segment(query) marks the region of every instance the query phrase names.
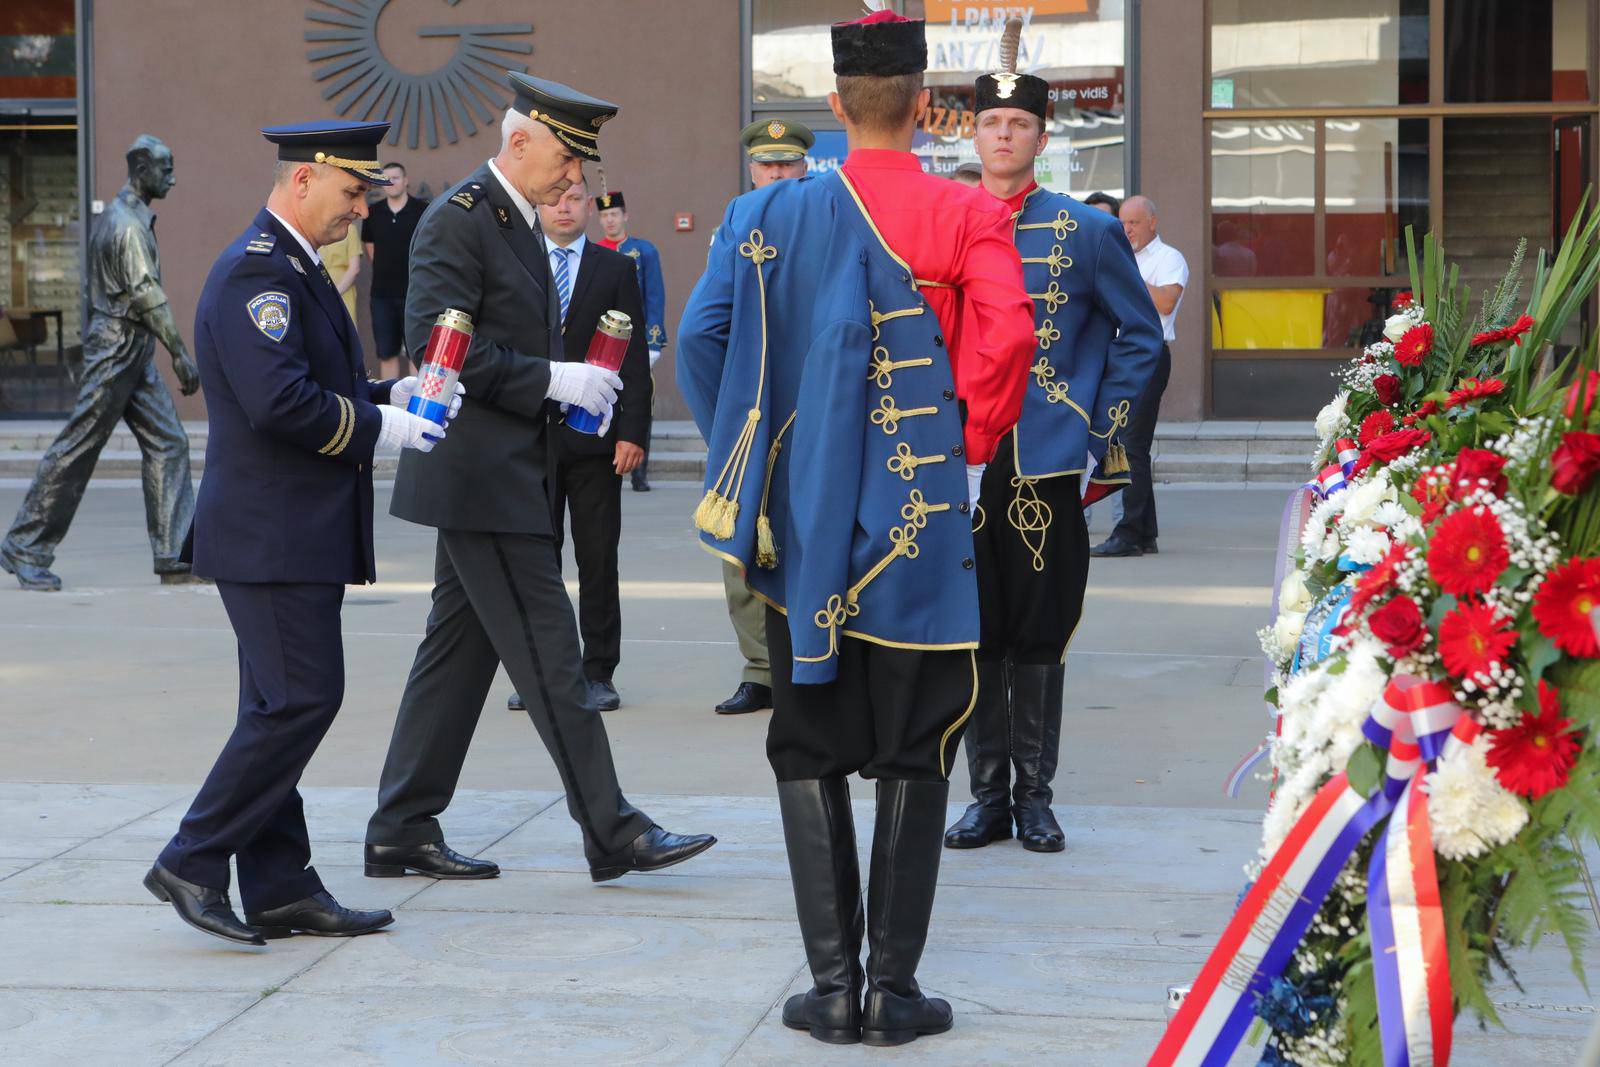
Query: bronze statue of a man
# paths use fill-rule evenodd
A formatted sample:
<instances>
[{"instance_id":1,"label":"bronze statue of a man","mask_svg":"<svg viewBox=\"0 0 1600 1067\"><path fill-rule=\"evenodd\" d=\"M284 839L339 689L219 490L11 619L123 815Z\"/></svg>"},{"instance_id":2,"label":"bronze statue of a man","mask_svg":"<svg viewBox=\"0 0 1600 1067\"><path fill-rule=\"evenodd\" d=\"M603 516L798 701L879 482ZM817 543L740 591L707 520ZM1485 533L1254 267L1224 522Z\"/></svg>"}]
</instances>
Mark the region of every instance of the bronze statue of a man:
<instances>
[{"instance_id":1,"label":"bronze statue of a man","mask_svg":"<svg viewBox=\"0 0 1600 1067\"><path fill-rule=\"evenodd\" d=\"M86 265L90 310L83 341L83 367L78 400L63 430L43 458L25 500L0 547L0 567L16 575L24 590L57 591L62 582L49 568L75 514L99 455L120 421L125 421L140 445L147 523L156 572L165 584L193 581L179 555L194 511L187 436L153 359L157 340L167 347L184 396L200 388L199 372L179 332L161 284L151 202L163 198L175 184L172 152L161 140L146 134L137 137L126 154L129 178L92 228Z\"/></svg>"}]
</instances>

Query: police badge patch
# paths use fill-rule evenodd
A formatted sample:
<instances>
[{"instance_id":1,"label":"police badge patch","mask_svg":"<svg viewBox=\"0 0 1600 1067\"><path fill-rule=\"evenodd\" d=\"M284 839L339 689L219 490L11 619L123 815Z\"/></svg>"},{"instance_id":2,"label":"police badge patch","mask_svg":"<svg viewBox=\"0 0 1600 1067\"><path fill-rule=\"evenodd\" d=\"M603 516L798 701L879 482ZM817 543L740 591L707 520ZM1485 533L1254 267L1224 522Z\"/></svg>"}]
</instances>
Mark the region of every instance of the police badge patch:
<instances>
[{"instance_id":1,"label":"police badge patch","mask_svg":"<svg viewBox=\"0 0 1600 1067\"><path fill-rule=\"evenodd\" d=\"M279 342L288 330L290 319L290 302L287 294L277 291L268 291L257 295L248 302L247 310L254 323L261 332L275 342Z\"/></svg>"}]
</instances>

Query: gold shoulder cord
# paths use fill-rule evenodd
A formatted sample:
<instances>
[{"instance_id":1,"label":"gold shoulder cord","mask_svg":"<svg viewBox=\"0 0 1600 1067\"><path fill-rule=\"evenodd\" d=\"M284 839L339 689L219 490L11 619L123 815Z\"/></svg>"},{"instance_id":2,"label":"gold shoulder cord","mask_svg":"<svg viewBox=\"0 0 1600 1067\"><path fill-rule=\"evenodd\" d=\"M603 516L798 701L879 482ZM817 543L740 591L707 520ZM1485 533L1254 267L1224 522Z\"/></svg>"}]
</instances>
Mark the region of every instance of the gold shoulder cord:
<instances>
[{"instance_id":1,"label":"gold shoulder cord","mask_svg":"<svg viewBox=\"0 0 1600 1067\"><path fill-rule=\"evenodd\" d=\"M764 386L768 340L765 281L762 266L778 256L778 249L766 243L761 229L752 229L748 239L739 246L740 255L751 260L756 270L760 302L762 339L757 392L753 406L748 411L746 422L721 472L696 509L694 519L696 527L723 541L731 540L735 532L739 510L739 500L754 441L756 429L761 417L760 407Z\"/></svg>"}]
</instances>

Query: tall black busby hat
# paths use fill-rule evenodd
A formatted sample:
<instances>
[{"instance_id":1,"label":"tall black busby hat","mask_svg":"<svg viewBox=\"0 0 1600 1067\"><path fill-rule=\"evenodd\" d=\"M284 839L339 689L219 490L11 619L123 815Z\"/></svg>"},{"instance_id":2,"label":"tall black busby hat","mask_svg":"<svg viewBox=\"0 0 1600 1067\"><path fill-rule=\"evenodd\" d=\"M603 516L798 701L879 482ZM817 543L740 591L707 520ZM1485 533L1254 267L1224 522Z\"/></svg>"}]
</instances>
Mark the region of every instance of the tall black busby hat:
<instances>
[{"instance_id":1,"label":"tall black busby hat","mask_svg":"<svg viewBox=\"0 0 1600 1067\"><path fill-rule=\"evenodd\" d=\"M861 19L832 25L832 43L835 74L841 76L862 75L883 77L924 72L927 66L927 51L924 21L907 19L888 10L876 10Z\"/></svg>"},{"instance_id":2,"label":"tall black busby hat","mask_svg":"<svg viewBox=\"0 0 1600 1067\"><path fill-rule=\"evenodd\" d=\"M1007 23L1000 45L1000 70L982 75L975 82L975 113L996 108L1017 108L1034 114L1044 122L1049 99L1049 85L1044 79L1016 71L1022 23L1021 18L1013 17Z\"/></svg>"}]
</instances>

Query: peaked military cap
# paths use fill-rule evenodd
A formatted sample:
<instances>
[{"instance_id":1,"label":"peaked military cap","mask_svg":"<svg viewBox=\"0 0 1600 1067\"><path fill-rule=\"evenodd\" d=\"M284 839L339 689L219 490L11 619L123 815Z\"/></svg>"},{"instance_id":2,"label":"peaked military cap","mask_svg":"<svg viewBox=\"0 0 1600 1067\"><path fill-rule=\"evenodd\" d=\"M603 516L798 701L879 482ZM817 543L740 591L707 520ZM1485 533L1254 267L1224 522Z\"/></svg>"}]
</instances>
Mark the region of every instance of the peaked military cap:
<instances>
[{"instance_id":1,"label":"peaked military cap","mask_svg":"<svg viewBox=\"0 0 1600 1067\"><path fill-rule=\"evenodd\" d=\"M1021 73L995 72L982 75L975 82L975 114L997 108L1017 108L1031 113L1045 121L1049 97L1049 83L1034 75Z\"/></svg>"},{"instance_id":2,"label":"peaked military cap","mask_svg":"<svg viewBox=\"0 0 1600 1067\"><path fill-rule=\"evenodd\" d=\"M835 75L891 76L923 72L927 66L927 52L924 21L907 19L888 10L878 10L860 19L833 24L831 33Z\"/></svg>"},{"instance_id":3,"label":"peaked military cap","mask_svg":"<svg viewBox=\"0 0 1600 1067\"><path fill-rule=\"evenodd\" d=\"M608 191L595 197L597 210L618 209L626 210L625 195L619 191Z\"/></svg>"},{"instance_id":4,"label":"peaked military cap","mask_svg":"<svg viewBox=\"0 0 1600 1067\"><path fill-rule=\"evenodd\" d=\"M750 159L759 162L781 162L802 160L815 142L815 137L811 130L803 124L785 119L763 119L750 123L741 133L741 141Z\"/></svg>"},{"instance_id":5,"label":"peaked military cap","mask_svg":"<svg viewBox=\"0 0 1600 1067\"><path fill-rule=\"evenodd\" d=\"M377 145L388 132L390 124L386 122L366 122L315 121L263 128L260 132L270 142L278 146L279 161L322 163L337 167L373 185L386 187L392 183L383 175L377 156Z\"/></svg>"},{"instance_id":6,"label":"peaked military cap","mask_svg":"<svg viewBox=\"0 0 1600 1067\"><path fill-rule=\"evenodd\" d=\"M508 71L508 82L515 94L514 108L547 126L560 141L585 158L599 162L598 135L600 127L617 113L619 106L588 95L556 82Z\"/></svg>"}]
</instances>

